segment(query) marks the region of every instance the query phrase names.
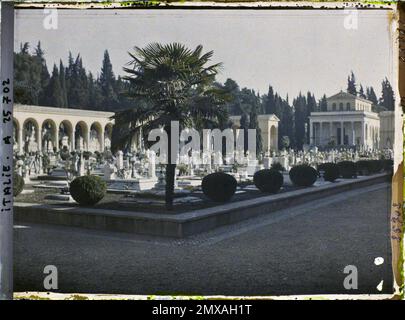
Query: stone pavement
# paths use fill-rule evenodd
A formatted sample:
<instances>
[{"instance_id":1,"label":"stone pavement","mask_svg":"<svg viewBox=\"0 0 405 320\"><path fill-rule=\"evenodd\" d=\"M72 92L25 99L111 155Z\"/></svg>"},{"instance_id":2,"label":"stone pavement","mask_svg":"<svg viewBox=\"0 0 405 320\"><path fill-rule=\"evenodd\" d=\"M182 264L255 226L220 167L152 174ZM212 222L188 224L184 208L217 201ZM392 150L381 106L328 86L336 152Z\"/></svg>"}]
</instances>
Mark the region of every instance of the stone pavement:
<instances>
[{"instance_id":1,"label":"stone pavement","mask_svg":"<svg viewBox=\"0 0 405 320\"><path fill-rule=\"evenodd\" d=\"M391 293L391 278L389 228L390 188L388 184L383 183L329 197L255 218L184 239L165 239L134 235L43 225L15 225L15 291L43 291L43 268L47 265L57 265L59 274L59 292L137 294L248 295L323 294L346 294ZM355 265L358 269L360 289L349 291L343 288L344 275L343 270L346 265ZM384 257L384 264L377 266L373 263L376 257ZM382 293L375 288L384 279Z\"/></svg>"}]
</instances>

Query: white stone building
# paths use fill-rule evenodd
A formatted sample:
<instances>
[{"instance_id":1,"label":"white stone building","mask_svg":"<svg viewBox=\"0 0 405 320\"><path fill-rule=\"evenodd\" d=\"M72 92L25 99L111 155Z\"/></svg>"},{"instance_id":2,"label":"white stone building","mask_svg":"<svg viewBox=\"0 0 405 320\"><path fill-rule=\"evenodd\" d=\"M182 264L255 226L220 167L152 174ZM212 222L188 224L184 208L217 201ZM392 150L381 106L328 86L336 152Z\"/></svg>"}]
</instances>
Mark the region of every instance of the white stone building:
<instances>
[{"instance_id":1,"label":"white stone building","mask_svg":"<svg viewBox=\"0 0 405 320\"><path fill-rule=\"evenodd\" d=\"M278 125L280 121L276 115L272 114L262 114L257 117L262 139L263 147L263 152L278 151ZM240 124L241 116L231 116L229 117L233 125L233 129L240 129Z\"/></svg>"},{"instance_id":2,"label":"white stone building","mask_svg":"<svg viewBox=\"0 0 405 320\"><path fill-rule=\"evenodd\" d=\"M327 110L319 112L311 112L310 118L310 144L318 146L355 146L362 147L367 150L379 149L380 145L380 119L379 114L372 111L372 102L354 95L342 91L326 99L327 101Z\"/></svg>"},{"instance_id":3,"label":"white stone building","mask_svg":"<svg viewBox=\"0 0 405 320\"><path fill-rule=\"evenodd\" d=\"M57 151L64 147L70 150L101 151L108 147L111 141L111 137L113 122L110 118L115 114L112 112L103 112L97 111L47 107L15 104L13 113L14 129L14 147L15 151L20 152L53 151Z\"/></svg>"},{"instance_id":4,"label":"white stone building","mask_svg":"<svg viewBox=\"0 0 405 320\"><path fill-rule=\"evenodd\" d=\"M394 128L395 124L395 112L393 111L383 111L379 113L380 121L380 148L385 149L393 149L395 132Z\"/></svg>"},{"instance_id":5,"label":"white stone building","mask_svg":"<svg viewBox=\"0 0 405 320\"><path fill-rule=\"evenodd\" d=\"M96 151L102 151L110 147L112 130L114 122L111 118L114 114L113 112L106 112L78 109L47 107L15 104L13 116L14 128L14 151L21 153L26 152L57 151L64 147L69 150ZM279 119L274 115L258 115L258 121L261 132L263 144L263 151L278 150L278 125ZM239 128L240 124L240 116L229 117L233 124L233 129ZM133 147L136 148L140 143L140 137L134 137L133 142Z\"/></svg>"}]
</instances>

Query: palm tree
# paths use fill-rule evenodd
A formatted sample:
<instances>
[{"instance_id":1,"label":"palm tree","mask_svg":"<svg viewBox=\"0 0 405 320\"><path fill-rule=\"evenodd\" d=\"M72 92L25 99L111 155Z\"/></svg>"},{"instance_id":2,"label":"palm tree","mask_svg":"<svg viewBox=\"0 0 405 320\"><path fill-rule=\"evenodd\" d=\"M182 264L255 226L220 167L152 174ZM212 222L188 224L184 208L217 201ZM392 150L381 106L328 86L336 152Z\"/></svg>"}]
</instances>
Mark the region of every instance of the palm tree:
<instances>
[{"instance_id":1,"label":"palm tree","mask_svg":"<svg viewBox=\"0 0 405 320\"><path fill-rule=\"evenodd\" d=\"M115 121L112 139L113 150L128 148L135 134L142 134L145 140L151 129L162 128L166 131L169 143L165 177L166 183L165 196L166 208L170 211L173 207L174 182L176 165L171 158L171 121L179 121L180 129L193 127L197 129L218 123L224 123L228 117L223 105L227 99L227 95L215 82L215 77L221 67L221 63L207 65L213 54L213 50L203 54L203 48L200 44L193 51L178 43L164 44L152 43L143 48L135 47L133 52L129 53L131 60L123 70L128 74L123 78L130 83L128 95L136 99L136 104L133 108L116 113L114 117Z\"/></svg>"}]
</instances>

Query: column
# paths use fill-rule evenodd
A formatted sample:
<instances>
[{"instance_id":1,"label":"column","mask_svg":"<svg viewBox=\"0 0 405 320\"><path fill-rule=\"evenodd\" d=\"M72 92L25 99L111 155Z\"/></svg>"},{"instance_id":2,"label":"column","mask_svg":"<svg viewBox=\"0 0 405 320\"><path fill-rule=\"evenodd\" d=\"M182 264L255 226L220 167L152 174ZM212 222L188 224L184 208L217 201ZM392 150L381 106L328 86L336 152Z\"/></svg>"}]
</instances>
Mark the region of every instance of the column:
<instances>
[{"instance_id":1,"label":"column","mask_svg":"<svg viewBox=\"0 0 405 320\"><path fill-rule=\"evenodd\" d=\"M341 142L341 145L344 145L344 123L342 120L341 125L341 140L340 138Z\"/></svg>"},{"instance_id":2,"label":"column","mask_svg":"<svg viewBox=\"0 0 405 320\"><path fill-rule=\"evenodd\" d=\"M313 124L312 119L310 119L310 139L309 143L310 145L314 144L314 129L313 131L314 123Z\"/></svg>"},{"instance_id":3,"label":"column","mask_svg":"<svg viewBox=\"0 0 405 320\"><path fill-rule=\"evenodd\" d=\"M361 145L363 145L364 149L366 144L365 141L366 141L365 136L365 124L363 120L361 123Z\"/></svg>"},{"instance_id":4,"label":"column","mask_svg":"<svg viewBox=\"0 0 405 320\"><path fill-rule=\"evenodd\" d=\"M43 140L42 131L42 126L38 124L37 137L37 141L38 151L41 152L42 150L42 138Z\"/></svg>"},{"instance_id":5,"label":"column","mask_svg":"<svg viewBox=\"0 0 405 320\"><path fill-rule=\"evenodd\" d=\"M23 132L22 125L19 125L18 128L17 136L18 142L18 149L19 153L21 153L22 155L23 151L24 144L23 137Z\"/></svg>"},{"instance_id":6,"label":"column","mask_svg":"<svg viewBox=\"0 0 405 320\"><path fill-rule=\"evenodd\" d=\"M55 131L55 137L54 141L55 139L54 147L57 153L59 150L59 126L56 126Z\"/></svg>"},{"instance_id":7,"label":"column","mask_svg":"<svg viewBox=\"0 0 405 320\"><path fill-rule=\"evenodd\" d=\"M74 151L75 149L74 133L74 130L73 127L69 135L70 149L70 151Z\"/></svg>"},{"instance_id":8,"label":"column","mask_svg":"<svg viewBox=\"0 0 405 320\"><path fill-rule=\"evenodd\" d=\"M100 139L101 137L100 141L102 142L100 144L101 150L99 151L104 152L105 148L105 136L104 138L105 133L104 126L102 126L101 129L101 135Z\"/></svg>"},{"instance_id":9,"label":"column","mask_svg":"<svg viewBox=\"0 0 405 320\"><path fill-rule=\"evenodd\" d=\"M90 133L91 127L87 126L87 130L84 134L84 150L87 151L91 151L89 150L90 148L89 144L90 142Z\"/></svg>"},{"instance_id":10,"label":"column","mask_svg":"<svg viewBox=\"0 0 405 320\"><path fill-rule=\"evenodd\" d=\"M355 130L355 122L353 121L351 122L352 132L352 145L354 146L356 145Z\"/></svg>"},{"instance_id":11,"label":"column","mask_svg":"<svg viewBox=\"0 0 405 320\"><path fill-rule=\"evenodd\" d=\"M323 141L322 128L323 122L320 122L319 137L319 145L321 146L323 145Z\"/></svg>"}]
</instances>

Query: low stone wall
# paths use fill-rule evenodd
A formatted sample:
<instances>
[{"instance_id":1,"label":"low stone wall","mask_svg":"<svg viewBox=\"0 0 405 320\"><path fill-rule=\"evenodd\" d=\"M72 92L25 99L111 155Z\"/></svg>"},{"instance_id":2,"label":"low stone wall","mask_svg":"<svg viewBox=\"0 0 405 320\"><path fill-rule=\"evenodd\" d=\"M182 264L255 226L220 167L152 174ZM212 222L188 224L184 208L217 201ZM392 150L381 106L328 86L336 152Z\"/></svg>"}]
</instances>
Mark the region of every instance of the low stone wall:
<instances>
[{"instance_id":1,"label":"low stone wall","mask_svg":"<svg viewBox=\"0 0 405 320\"><path fill-rule=\"evenodd\" d=\"M22 203L14 203L15 223L34 223L51 224L75 227L122 232L169 237L183 237L214 229L218 227L235 223L247 219L304 203L354 189L362 188L374 184L389 181L389 174L379 174L371 176L342 181L327 185L316 187L311 187L290 192L266 196L248 200L233 202L208 208L177 214L160 214L76 207L68 207L61 205L53 205Z\"/></svg>"}]
</instances>

